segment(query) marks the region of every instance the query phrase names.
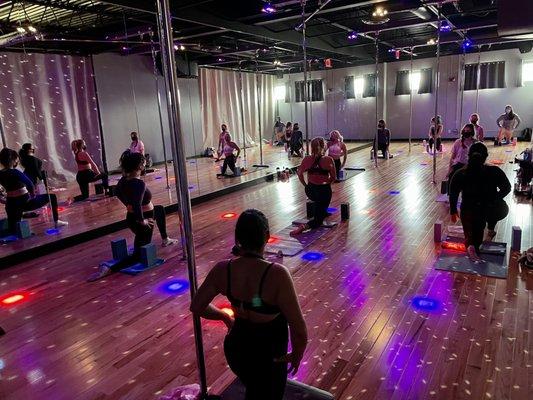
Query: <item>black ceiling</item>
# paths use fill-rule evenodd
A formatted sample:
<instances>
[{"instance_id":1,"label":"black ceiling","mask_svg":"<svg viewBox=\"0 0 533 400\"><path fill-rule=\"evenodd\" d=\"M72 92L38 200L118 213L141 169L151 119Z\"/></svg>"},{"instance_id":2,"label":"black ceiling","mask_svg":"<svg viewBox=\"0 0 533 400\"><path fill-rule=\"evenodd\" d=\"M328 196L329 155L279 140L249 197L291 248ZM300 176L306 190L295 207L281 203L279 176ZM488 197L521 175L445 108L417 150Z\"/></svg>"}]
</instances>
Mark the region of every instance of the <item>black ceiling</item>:
<instances>
[{"instance_id":1,"label":"black ceiling","mask_svg":"<svg viewBox=\"0 0 533 400\"><path fill-rule=\"evenodd\" d=\"M259 0L171 0L174 35L177 44L186 48L177 52L198 64L229 68L258 69L265 72L273 72L277 69L296 71L301 67L302 32L298 29L302 19L302 0L274 0L269 3L277 9L276 13L268 14L260 11L266 2ZM0 4L0 47L7 50L57 52L75 54L89 54L113 51L125 54L150 54L154 45L157 50L156 5L152 0L115 0L103 1L81 0L27 0L23 1L5 1ZM324 68L323 60L331 57L333 67L374 63L376 53L375 42L377 36L380 61L410 58L411 51L418 58L435 56L436 46L427 44L428 40L437 38L438 22L438 2L434 0L307 0L305 6L306 16L319 10L306 25L308 56L314 68ZM450 27L450 32L440 32L441 55L477 51L480 45L483 50L524 46L524 41L499 37L497 29L498 0L443 0L441 6L442 24ZM372 25L364 22L372 19L372 13L377 7L383 7L388 11L386 24ZM28 24L38 28L38 35L17 33L16 28ZM348 34L353 31L358 33L356 40L348 40ZM463 44L466 39L473 44L465 50Z\"/></svg>"}]
</instances>

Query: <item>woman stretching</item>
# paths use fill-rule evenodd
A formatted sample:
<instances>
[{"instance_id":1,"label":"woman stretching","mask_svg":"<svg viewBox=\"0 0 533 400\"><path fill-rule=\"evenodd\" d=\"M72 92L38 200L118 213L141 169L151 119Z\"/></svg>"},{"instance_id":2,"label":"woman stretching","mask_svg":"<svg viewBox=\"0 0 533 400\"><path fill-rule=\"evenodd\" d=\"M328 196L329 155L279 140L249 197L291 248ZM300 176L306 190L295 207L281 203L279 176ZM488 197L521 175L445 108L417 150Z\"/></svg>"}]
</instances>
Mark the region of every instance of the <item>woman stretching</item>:
<instances>
[{"instance_id":1,"label":"woman stretching","mask_svg":"<svg viewBox=\"0 0 533 400\"><path fill-rule=\"evenodd\" d=\"M497 222L503 219L507 216L509 209L504 199L511 190L511 185L505 174L499 167L485 164L488 154L486 146L481 141L471 145L468 156L468 162L466 167L456 172L451 181L450 188L450 207L451 219L454 224L458 219L457 203L459 194L462 193L460 216L465 236L465 243L468 255L473 261L479 261L481 257L478 256L479 248L483 241L484 229L488 227L488 239L492 240L496 234L495 228Z\"/></svg>"},{"instance_id":2,"label":"woman stretching","mask_svg":"<svg viewBox=\"0 0 533 400\"><path fill-rule=\"evenodd\" d=\"M127 208L126 221L128 228L135 234L133 254L109 267L106 263L101 264L99 271L91 276L87 281L95 281L141 261L141 247L151 243L155 219L163 241L162 243L163 247L171 245L177 242L177 240L169 238L166 229L166 217L164 207L160 205L154 206L151 200L152 194L140 177L145 166L145 157L139 153L131 153L127 152L121 156L121 167L124 174L117 184L116 195L123 204Z\"/></svg>"},{"instance_id":3,"label":"woman stretching","mask_svg":"<svg viewBox=\"0 0 533 400\"><path fill-rule=\"evenodd\" d=\"M107 191L109 187L108 182L108 176L104 173L100 173L98 166L94 162L91 157L86 151L86 145L83 139L73 140L71 144L71 148L75 156L75 160L77 165L78 171L76 176L76 180L80 188L81 193L82 194L74 197L74 201L82 201L89 198L89 183L101 180L104 188Z\"/></svg>"},{"instance_id":4,"label":"woman stretching","mask_svg":"<svg viewBox=\"0 0 533 400\"><path fill-rule=\"evenodd\" d=\"M342 168L344 168L347 158L347 149L345 143L343 142L343 138L338 130L333 130L330 134L330 140L328 143L327 154L333 159L336 171L336 180L340 179L340 172ZM342 162L340 161L342 156Z\"/></svg>"},{"instance_id":5,"label":"woman stretching","mask_svg":"<svg viewBox=\"0 0 533 400\"><path fill-rule=\"evenodd\" d=\"M288 374L297 372L307 344L307 330L290 273L285 266L267 261L263 258L265 246L269 238L269 227L267 218L259 210L246 210L240 215L235 228L235 240L238 247L240 256L234 259L220 262L210 271L191 303L191 311L204 319L223 321L229 331L224 341L224 351L231 370L239 377L246 389L245 400L282 400L284 393ZM220 293L230 300L235 317L234 319L210 302ZM292 351L287 354L289 331Z\"/></svg>"},{"instance_id":6,"label":"woman stretching","mask_svg":"<svg viewBox=\"0 0 533 400\"><path fill-rule=\"evenodd\" d=\"M24 169L24 173L32 182L36 186L42 180L46 186L47 185L45 173L43 170L42 165L43 165L42 160L34 156L35 150L31 143L24 143L21 148L19 152L20 163Z\"/></svg>"},{"instance_id":7,"label":"woman stretching","mask_svg":"<svg viewBox=\"0 0 533 400\"><path fill-rule=\"evenodd\" d=\"M505 113L500 116L496 121L499 129L498 136L494 144L499 147L502 143L502 139L505 138L506 140L506 144L512 143L513 134L514 130L520 125L521 121L520 117L514 113L511 105L507 105L505 108Z\"/></svg>"},{"instance_id":8,"label":"woman stretching","mask_svg":"<svg viewBox=\"0 0 533 400\"><path fill-rule=\"evenodd\" d=\"M217 174L217 177L223 177L225 174L228 167L230 168L234 175L237 175L236 170L238 168L236 165L237 158L239 157L240 152L240 148L236 143L232 141L229 133L226 133L224 141L225 140L222 150L225 157L221 172L220 174ZM234 153L235 149L237 152L236 156Z\"/></svg>"},{"instance_id":9,"label":"woman stretching","mask_svg":"<svg viewBox=\"0 0 533 400\"><path fill-rule=\"evenodd\" d=\"M452 147L450 160L448 174L448 182L450 182L456 172L460 169L467 165L468 159L468 153L470 148L476 141L473 136L475 135L475 129L473 124L466 124L462 129L461 134L461 138L455 141Z\"/></svg>"},{"instance_id":10,"label":"woman stretching","mask_svg":"<svg viewBox=\"0 0 533 400\"><path fill-rule=\"evenodd\" d=\"M58 207L57 198L55 194L45 195L47 194L36 195L34 186L31 180L23 173L16 168L18 161L18 155L15 151L8 148L5 148L0 151L0 163L2 168L0 171L0 185L6 190L5 208L8 221L8 230L14 235L17 231L17 223L21 221L24 212L35 210L42 207L50 202L54 222L56 227L68 225L68 223L59 220Z\"/></svg>"},{"instance_id":11,"label":"woman stretching","mask_svg":"<svg viewBox=\"0 0 533 400\"><path fill-rule=\"evenodd\" d=\"M298 235L307 229L315 229L321 226L328 214L327 210L329 206L332 196L331 184L335 182L336 176L334 161L331 157L325 155L325 142L323 138L319 137L311 140L311 154L304 157L297 171L300 182L304 185L306 194L309 199L314 202L314 210L312 219L307 223L299 226L289 233L292 236ZM307 183L303 176L307 171Z\"/></svg>"},{"instance_id":12,"label":"woman stretching","mask_svg":"<svg viewBox=\"0 0 533 400\"><path fill-rule=\"evenodd\" d=\"M431 120L431 123L429 131L429 145L427 151L430 152L437 151L442 152L441 138L443 130L442 118L439 114L436 118L436 120L434 116ZM433 148L435 144L435 149Z\"/></svg>"},{"instance_id":13,"label":"woman stretching","mask_svg":"<svg viewBox=\"0 0 533 400\"><path fill-rule=\"evenodd\" d=\"M221 126L221 131L219 135L217 150L217 157L215 160L215 162L219 161L223 153L223 151L225 143L225 136L230 133L227 130L227 126L223 123Z\"/></svg>"},{"instance_id":14,"label":"woman stretching","mask_svg":"<svg viewBox=\"0 0 533 400\"><path fill-rule=\"evenodd\" d=\"M293 128L292 129L292 124L291 122L287 122L285 128L283 137L284 147L285 151L287 152L289 147L289 144L291 139Z\"/></svg>"}]
</instances>

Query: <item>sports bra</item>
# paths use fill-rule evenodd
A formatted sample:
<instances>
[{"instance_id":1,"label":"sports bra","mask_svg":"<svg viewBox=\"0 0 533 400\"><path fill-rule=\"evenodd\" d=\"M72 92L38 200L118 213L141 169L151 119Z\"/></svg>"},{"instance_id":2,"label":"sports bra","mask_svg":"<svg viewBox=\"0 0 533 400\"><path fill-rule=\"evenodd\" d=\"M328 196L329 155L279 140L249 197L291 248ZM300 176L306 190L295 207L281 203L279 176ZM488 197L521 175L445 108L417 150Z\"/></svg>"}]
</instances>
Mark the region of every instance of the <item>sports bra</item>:
<instances>
[{"instance_id":1,"label":"sports bra","mask_svg":"<svg viewBox=\"0 0 533 400\"><path fill-rule=\"evenodd\" d=\"M330 171L321 167L320 166L320 161L322 157L322 156L318 157L317 157L312 165L308 170L308 174L315 175L325 175L325 176L329 175Z\"/></svg>"},{"instance_id":2,"label":"sports bra","mask_svg":"<svg viewBox=\"0 0 533 400\"><path fill-rule=\"evenodd\" d=\"M78 165L88 165L89 163L88 161L84 160L80 160L78 156L80 152L76 152L78 153L75 153L75 160Z\"/></svg>"},{"instance_id":3,"label":"sports bra","mask_svg":"<svg viewBox=\"0 0 533 400\"><path fill-rule=\"evenodd\" d=\"M227 298L229 299L232 306L237 309L242 308L242 309L252 311L256 313L272 315L282 313L279 307L275 305L271 305L263 301L262 296L264 281L273 263L269 264L266 268L261 278L257 295L253 298L251 302L239 300L233 297L231 293L231 259L227 266Z\"/></svg>"},{"instance_id":4,"label":"sports bra","mask_svg":"<svg viewBox=\"0 0 533 400\"><path fill-rule=\"evenodd\" d=\"M339 157L341 156L343 152L339 142L336 142L328 147L328 154L333 157Z\"/></svg>"},{"instance_id":5,"label":"sports bra","mask_svg":"<svg viewBox=\"0 0 533 400\"><path fill-rule=\"evenodd\" d=\"M231 146L227 144L225 144L223 148L224 155L228 156L229 155L233 155L234 148Z\"/></svg>"}]
</instances>

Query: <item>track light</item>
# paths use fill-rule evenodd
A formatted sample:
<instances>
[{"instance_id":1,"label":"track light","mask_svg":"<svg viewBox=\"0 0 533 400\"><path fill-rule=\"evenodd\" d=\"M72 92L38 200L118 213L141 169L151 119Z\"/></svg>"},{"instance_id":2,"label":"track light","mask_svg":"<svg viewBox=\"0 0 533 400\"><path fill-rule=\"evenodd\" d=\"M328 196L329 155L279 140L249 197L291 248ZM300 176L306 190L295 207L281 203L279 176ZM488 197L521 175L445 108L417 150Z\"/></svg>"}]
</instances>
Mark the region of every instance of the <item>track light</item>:
<instances>
[{"instance_id":1,"label":"track light","mask_svg":"<svg viewBox=\"0 0 533 400\"><path fill-rule=\"evenodd\" d=\"M177 50L183 51L185 50L185 46L180 44L175 44L174 46L174 50L179 51Z\"/></svg>"},{"instance_id":2,"label":"track light","mask_svg":"<svg viewBox=\"0 0 533 400\"><path fill-rule=\"evenodd\" d=\"M451 25L450 25L446 23L440 26L440 31L443 32L448 32L452 31L452 29Z\"/></svg>"},{"instance_id":3,"label":"track light","mask_svg":"<svg viewBox=\"0 0 533 400\"><path fill-rule=\"evenodd\" d=\"M36 33L37 31L37 30L34 26L30 25L27 28L27 30L31 33Z\"/></svg>"},{"instance_id":4,"label":"track light","mask_svg":"<svg viewBox=\"0 0 533 400\"><path fill-rule=\"evenodd\" d=\"M437 44L438 41L436 39L432 38L427 41L427 45L433 45Z\"/></svg>"},{"instance_id":5,"label":"track light","mask_svg":"<svg viewBox=\"0 0 533 400\"><path fill-rule=\"evenodd\" d=\"M275 59L273 63L276 67L277 66L281 65L281 61L277 59Z\"/></svg>"},{"instance_id":6,"label":"track light","mask_svg":"<svg viewBox=\"0 0 533 400\"><path fill-rule=\"evenodd\" d=\"M19 25L16 27L16 31L21 34L25 34L27 33L34 34L38 32L37 28L36 28L30 23L26 22Z\"/></svg>"},{"instance_id":7,"label":"track light","mask_svg":"<svg viewBox=\"0 0 533 400\"><path fill-rule=\"evenodd\" d=\"M262 7L261 12L269 14L275 13L277 11L275 7L269 2L270 3L267 3Z\"/></svg>"},{"instance_id":8,"label":"track light","mask_svg":"<svg viewBox=\"0 0 533 400\"><path fill-rule=\"evenodd\" d=\"M347 37L348 40L353 40L357 39L358 35L357 32L353 31L349 33Z\"/></svg>"}]
</instances>

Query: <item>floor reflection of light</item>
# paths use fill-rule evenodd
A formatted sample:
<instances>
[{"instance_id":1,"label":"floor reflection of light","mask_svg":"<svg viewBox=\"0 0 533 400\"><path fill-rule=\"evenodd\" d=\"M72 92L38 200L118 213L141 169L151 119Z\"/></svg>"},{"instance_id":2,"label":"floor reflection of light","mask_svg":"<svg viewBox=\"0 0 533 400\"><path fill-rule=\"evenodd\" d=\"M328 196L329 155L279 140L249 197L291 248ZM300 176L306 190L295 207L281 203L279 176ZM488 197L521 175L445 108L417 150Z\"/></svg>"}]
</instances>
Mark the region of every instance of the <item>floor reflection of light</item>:
<instances>
[{"instance_id":1,"label":"floor reflection of light","mask_svg":"<svg viewBox=\"0 0 533 400\"><path fill-rule=\"evenodd\" d=\"M405 207L406 211L410 213L414 213L419 212L418 207L412 207L418 204L420 200L421 196L421 187L420 183L415 176L410 176L407 180L407 187L402 191L403 195L402 197L407 205L410 207Z\"/></svg>"},{"instance_id":2,"label":"floor reflection of light","mask_svg":"<svg viewBox=\"0 0 533 400\"><path fill-rule=\"evenodd\" d=\"M29 371L26 377L29 383L33 385L38 383L43 380L45 376L43 372L40 368L39 368Z\"/></svg>"}]
</instances>

